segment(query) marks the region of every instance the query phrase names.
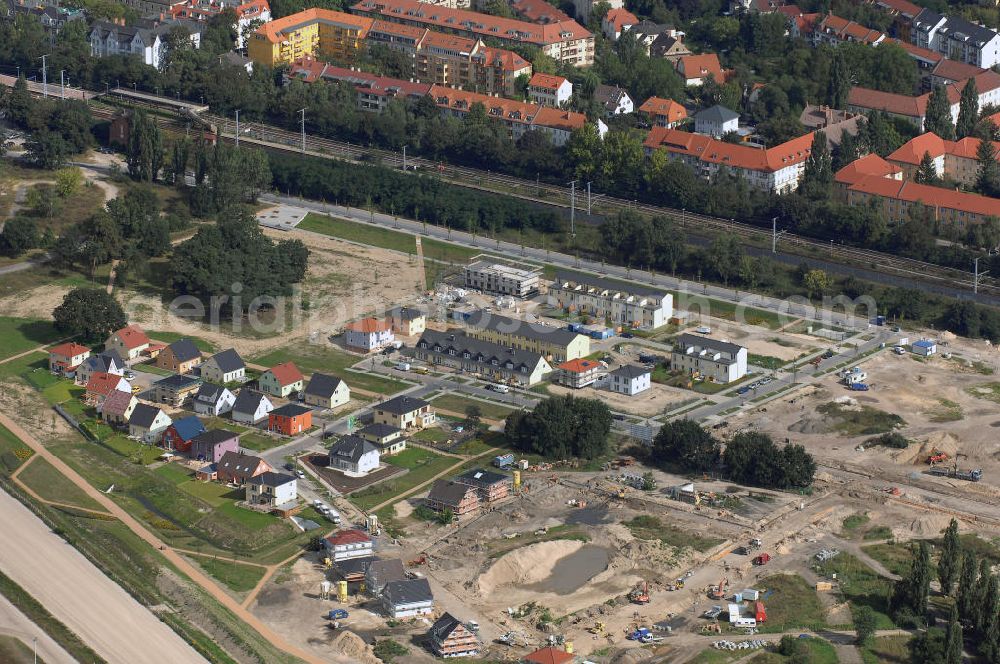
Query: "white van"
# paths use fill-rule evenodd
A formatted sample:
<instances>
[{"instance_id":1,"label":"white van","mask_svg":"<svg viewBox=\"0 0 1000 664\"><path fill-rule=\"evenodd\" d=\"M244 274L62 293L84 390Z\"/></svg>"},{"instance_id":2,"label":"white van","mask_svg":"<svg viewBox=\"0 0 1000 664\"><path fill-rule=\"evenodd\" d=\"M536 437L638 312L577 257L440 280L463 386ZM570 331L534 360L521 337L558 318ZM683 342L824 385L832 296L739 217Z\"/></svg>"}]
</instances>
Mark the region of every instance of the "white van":
<instances>
[{"instance_id":1,"label":"white van","mask_svg":"<svg viewBox=\"0 0 1000 664\"><path fill-rule=\"evenodd\" d=\"M509 386L501 384L492 384L487 388L498 393L504 394L509 393L510 389Z\"/></svg>"}]
</instances>

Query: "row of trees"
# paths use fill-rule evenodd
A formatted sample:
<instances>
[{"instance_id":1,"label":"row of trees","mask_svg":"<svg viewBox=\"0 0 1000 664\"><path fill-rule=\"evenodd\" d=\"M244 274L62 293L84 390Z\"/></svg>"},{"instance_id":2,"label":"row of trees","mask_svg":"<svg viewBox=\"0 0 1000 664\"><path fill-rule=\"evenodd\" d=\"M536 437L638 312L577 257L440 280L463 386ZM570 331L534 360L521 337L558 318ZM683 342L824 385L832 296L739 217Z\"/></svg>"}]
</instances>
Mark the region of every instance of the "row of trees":
<instances>
[{"instance_id":1,"label":"row of trees","mask_svg":"<svg viewBox=\"0 0 1000 664\"><path fill-rule=\"evenodd\" d=\"M31 132L31 137L26 143L27 160L39 168L52 169L60 167L70 156L81 153L93 145L94 140L91 132L94 120L86 103L78 100L52 98L46 99L33 97L28 90L26 80L22 77L17 79L9 92L0 91L0 106L5 110L7 119L16 126Z\"/></svg>"},{"instance_id":2,"label":"row of trees","mask_svg":"<svg viewBox=\"0 0 1000 664\"><path fill-rule=\"evenodd\" d=\"M587 459L597 458L607 451L612 419L610 410L605 402L594 399L577 398L571 395L551 397L539 403L533 411L515 411L506 418L505 435L513 448L526 453L537 454L550 459L565 459L576 457Z\"/></svg>"},{"instance_id":3,"label":"row of trees","mask_svg":"<svg viewBox=\"0 0 1000 664\"><path fill-rule=\"evenodd\" d=\"M721 463L729 477L740 484L775 489L802 489L811 485L816 471L815 462L802 446L787 443L781 448L767 434L755 431L738 432L725 446L706 429L694 421L681 419L671 421L662 427L653 442L652 458L658 465L688 473L715 471Z\"/></svg>"}]
</instances>

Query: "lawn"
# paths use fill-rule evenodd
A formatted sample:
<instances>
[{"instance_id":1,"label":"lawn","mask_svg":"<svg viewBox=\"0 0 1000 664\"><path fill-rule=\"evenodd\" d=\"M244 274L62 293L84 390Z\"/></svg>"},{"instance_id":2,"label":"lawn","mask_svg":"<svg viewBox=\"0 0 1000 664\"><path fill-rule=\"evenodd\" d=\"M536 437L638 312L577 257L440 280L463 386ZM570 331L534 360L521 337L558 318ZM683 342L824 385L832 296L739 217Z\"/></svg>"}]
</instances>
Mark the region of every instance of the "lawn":
<instances>
[{"instance_id":1,"label":"lawn","mask_svg":"<svg viewBox=\"0 0 1000 664\"><path fill-rule=\"evenodd\" d=\"M824 609L814 588L798 575L780 574L764 578L756 582L755 588L772 593L766 602L767 620L760 628L761 632L776 633L788 630L808 628L821 629L825 626Z\"/></svg>"},{"instance_id":2,"label":"lawn","mask_svg":"<svg viewBox=\"0 0 1000 664\"><path fill-rule=\"evenodd\" d=\"M48 321L0 316L0 359L7 358L43 345L51 344L63 336L55 328L52 322Z\"/></svg>"},{"instance_id":3,"label":"lawn","mask_svg":"<svg viewBox=\"0 0 1000 664\"><path fill-rule=\"evenodd\" d=\"M908 664L912 661L908 648L909 636L882 636L874 639L871 645L861 648L861 654L865 664Z\"/></svg>"},{"instance_id":4,"label":"lawn","mask_svg":"<svg viewBox=\"0 0 1000 664\"><path fill-rule=\"evenodd\" d=\"M892 584L891 580L881 576L854 556L843 552L837 556L816 566L822 576L829 578L837 574L837 583L841 592L852 608L862 605L868 605L874 610L877 621L877 629L892 629L896 626L888 614L888 599Z\"/></svg>"},{"instance_id":5,"label":"lawn","mask_svg":"<svg viewBox=\"0 0 1000 664\"><path fill-rule=\"evenodd\" d=\"M239 442L241 447L256 451L265 451L274 447L287 443L287 439L269 436L258 433L246 433L240 436Z\"/></svg>"},{"instance_id":6,"label":"lawn","mask_svg":"<svg viewBox=\"0 0 1000 664\"><path fill-rule=\"evenodd\" d=\"M186 482L178 484L179 488L186 493L200 499L213 506L217 507L230 502L235 498L242 498L244 494L234 496L235 491L226 485L218 482L207 482L195 479L192 479Z\"/></svg>"},{"instance_id":7,"label":"lawn","mask_svg":"<svg viewBox=\"0 0 1000 664\"><path fill-rule=\"evenodd\" d=\"M795 656L785 656L775 652L763 652L750 660L750 664L793 664L797 662L805 661L811 664L838 664L839 660L833 645L826 640L816 637L799 640L805 647L805 652L808 652L808 658L803 660Z\"/></svg>"},{"instance_id":8,"label":"lawn","mask_svg":"<svg viewBox=\"0 0 1000 664\"><path fill-rule=\"evenodd\" d=\"M867 515L858 513L849 516L843 519L842 526L842 537L850 538L858 536L865 526L869 523L870 519Z\"/></svg>"},{"instance_id":9,"label":"lawn","mask_svg":"<svg viewBox=\"0 0 1000 664\"><path fill-rule=\"evenodd\" d=\"M863 551L882 564L891 572L898 575L905 575L909 570L913 559L913 555L909 543L881 543L872 545L862 546Z\"/></svg>"},{"instance_id":10,"label":"lawn","mask_svg":"<svg viewBox=\"0 0 1000 664\"><path fill-rule=\"evenodd\" d=\"M187 468L175 463L166 463L153 471L154 473L176 485L180 485L190 480L194 476Z\"/></svg>"},{"instance_id":11,"label":"lawn","mask_svg":"<svg viewBox=\"0 0 1000 664\"><path fill-rule=\"evenodd\" d=\"M63 503L93 510L101 510L100 505L83 491L55 469L50 463L43 458L38 458L25 468L17 478L25 484L43 499L49 501Z\"/></svg>"},{"instance_id":12,"label":"lawn","mask_svg":"<svg viewBox=\"0 0 1000 664\"><path fill-rule=\"evenodd\" d=\"M27 355L16 360L0 363L0 378L19 378L28 382L28 374L36 371L48 374L48 354L38 351Z\"/></svg>"},{"instance_id":13,"label":"lawn","mask_svg":"<svg viewBox=\"0 0 1000 664\"><path fill-rule=\"evenodd\" d=\"M220 581L227 587L236 592L248 592L253 589L263 576L265 569L260 567L250 565L240 564L229 558L209 558L201 556L191 556L193 560L212 577Z\"/></svg>"},{"instance_id":14,"label":"lawn","mask_svg":"<svg viewBox=\"0 0 1000 664\"><path fill-rule=\"evenodd\" d=\"M683 530L671 524L662 522L657 516L641 515L623 523L636 538L649 541L659 541L665 545L680 548L689 547L701 552L709 550L723 541L717 538L705 537L696 533Z\"/></svg>"},{"instance_id":15,"label":"lawn","mask_svg":"<svg viewBox=\"0 0 1000 664\"><path fill-rule=\"evenodd\" d=\"M24 460L32 457L33 451L22 442L10 431L7 428L0 425L0 462L7 471L12 472L18 468Z\"/></svg>"},{"instance_id":16,"label":"lawn","mask_svg":"<svg viewBox=\"0 0 1000 664\"><path fill-rule=\"evenodd\" d=\"M376 226L311 213L296 227L301 230L306 230L363 244L412 254L416 253L415 236L410 234L386 229ZM466 263L474 256L482 252L434 239L422 238L424 258L451 263Z\"/></svg>"},{"instance_id":17,"label":"lawn","mask_svg":"<svg viewBox=\"0 0 1000 664\"><path fill-rule=\"evenodd\" d=\"M130 439L124 435L116 433L108 437L102 437L101 444L109 448L118 454L133 461L137 461L143 465L148 465L154 462L163 454L164 450L156 446L141 443Z\"/></svg>"},{"instance_id":18,"label":"lawn","mask_svg":"<svg viewBox=\"0 0 1000 664\"><path fill-rule=\"evenodd\" d=\"M442 443L450 439L451 433L439 427L430 427L419 431L410 437L414 440L430 443Z\"/></svg>"},{"instance_id":19,"label":"lawn","mask_svg":"<svg viewBox=\"0 0 1000 664\"><path fill-rule=\"evenodd\" d=\"M364 359L335 349L318 345L300 344L275 350L263 355L251 359L250 362L269 367L285 362L291 361L302 371L307 374L319 372L335 375L345 380L350 387L386 394L390 394L401 390L410 385L401 381L347 370Z\"/></svg>"},{"instance_id":20,"label":"lawn","mask_svg":"<svg viewBox=\"0 0 1000 664\"><path fill-rule=\"evenodd\" d=\"M280 519L270 514L258 512L238 506L233 502L227 502L218 507L216 512L224 515L235 522L243 526L252 530L261 530L273 524Z\"/></svg>"},{"instance_id":21,"label":"lawn","mask_svg":"<svg viewBox=\"0 0 1000 664\"><path fill-rule=\"evenodd\" d=\"M367 510L376 505L392 499L401 494L426 481L455 464L457 460L423 449L411 447L385 460L389 463L408 470L408 472L357 492L349 496L350 500L361 509Z\"/></svg>"},{"instance_id":22,"label":"lawn","mask_svg":"<svg viewBox=\"0 0 1000 664\"><path fill-rule=\"evenodd\" d=\"M991 401L995 403L1000 403L1000 382L990 382L979 385L967 387L966 392L974 397Z\"/></svg>"},{"instance_id":23,"label":"lawn","mask_svg":"<svg viewBox=\"0 0 1000 664\"><path fill-rule=\"evenodd\" d=\"M760 367L767 370L777 370L789 362L776 357L753 354L748 354L748 364Z\"/></svg>"},{"instance_id":24,"label":"lawn","mask_svg":"<svg viewBox=\"0 0 1000 664\"><path fill-rule=\"evenodd\" d=\"M164 343L169 344L180 339L186 338L191 340L199 350L205 353L214 353L216 349L212 343L195 336L165 331L153 331L147 330L147 335L150 339Z\"/></svg>"},{"instance_id":25,"label":"lawn","mask_svg":"<svg viewBox=\"0 0 1000 664\"><path fill-rule=\"evenodd\" d=\"M132 368L137 371L160 376L170 376L174 374L172 371L158 367L153 364L145 363L141 364L135 364Z\"/></svg>"},{"instance_id":26,"label":"lawn","mask_svg":"<svg viewBox=\"0 0 1000 664\"><path fill-rule=\"evenodd\" d=\"M472 399L454 394L444 394L435 398L431 403L436 407L459 413L464 415L468 407L474 405L480 409L481 416L488 419L499 420L505 419L510 413L514 412L514 408L500 404Z\"/></svg>"}]
</instances>

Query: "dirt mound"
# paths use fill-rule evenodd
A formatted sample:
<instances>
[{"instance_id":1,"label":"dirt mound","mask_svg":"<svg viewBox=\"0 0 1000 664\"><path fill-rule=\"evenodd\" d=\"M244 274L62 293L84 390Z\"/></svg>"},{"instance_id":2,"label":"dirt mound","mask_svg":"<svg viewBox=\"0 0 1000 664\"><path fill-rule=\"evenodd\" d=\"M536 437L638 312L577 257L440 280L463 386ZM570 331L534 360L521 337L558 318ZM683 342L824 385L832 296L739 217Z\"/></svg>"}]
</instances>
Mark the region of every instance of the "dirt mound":
<instances>
[{"instance_id":1,"label":"dirt mound","mask_svg":"<svg viewBox=\"0 0 1000 664\"><path fill-rule=\"evenodd\" d=\"M488 595L501 586L510 584L521 585L542 581L550 576L556 563L561 559L579 550L584 545L581 541L558 540L538 543L517 549L503 556L478 579L477 588L482 595Z\"/></svg>"},{"instance_id":2,"label":"dirt mound","mask_svg":"<svg viewBox=\"0 0 1000 664\"><path fill-rule=\"evenodd\" d=\"M343 631L333 641L331 645L334 652L347 656L351 662L355 662L358 664L381 664L381 660L374 656L372 649L366 644L362 638L350 631Z\"/></svg>"},{"instance_id":3,"label":"dirt mound","mask_svg":"<svg viewBox=\"0 0 1000 664\"><path fill-rule=\"evenodd\" d=\"M928 436L926 440L910 446L898 453L895 457L896 462L902 464L924 464L929 455L936 451L948 454L952 459L959 450L959 439L954 435L948 432L938 431Z\"/></svg>"},{"instance_id":4,"label":"dirt mound","mask_svg":"<svg viewBox=\"0 0 1000 664\"><path fill-rule=\"evenodd\" d=\"M948 526L950 521L950 517L943 515L926 514L910 522L909 527L901 532L896 528L894 533L899 538L904 539L910 537L932 537L940 535Z\"/></svg>"}]
</instances>

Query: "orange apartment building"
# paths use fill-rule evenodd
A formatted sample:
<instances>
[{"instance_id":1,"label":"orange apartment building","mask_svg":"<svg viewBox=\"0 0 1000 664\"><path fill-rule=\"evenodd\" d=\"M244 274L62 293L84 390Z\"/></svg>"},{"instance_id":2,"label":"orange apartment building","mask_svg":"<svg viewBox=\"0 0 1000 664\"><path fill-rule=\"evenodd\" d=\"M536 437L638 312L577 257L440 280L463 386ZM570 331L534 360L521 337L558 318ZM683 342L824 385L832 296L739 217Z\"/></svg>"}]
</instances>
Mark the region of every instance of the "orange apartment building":
<instances>
[{"instance_id":1,"label":"orange apartment building","mask_svg":"<svg viewBox=\"0 0 1000 664\"><path fill-rule=\"evenodd\" d=\"M266 23L253 34L248 43L248 56L254 63L275 67L309 56L320 59L353 60L358 51L362 50L364 40L373 23L372 19L329 10L313 8Z\"/></svg>"},{"instance_id":2,"label":"orange apartment building","mask_svg":"<svg viewBox=\"0 0 1000 664\"><path fill-rule=\"evenodd\" d=\"M888 162L897 166L902 170L905 179L912 180L925 154L929 155L939 177L952 180L964 186L970 186L976 182L979 165L977 157L977 152L980 146L980 139L968 137L955 141L943 139L932 132L928 132L912 139L887 157ZM1000 153L1000 142L994 142L994 146Z\"/></svg>"}]
</instances>

